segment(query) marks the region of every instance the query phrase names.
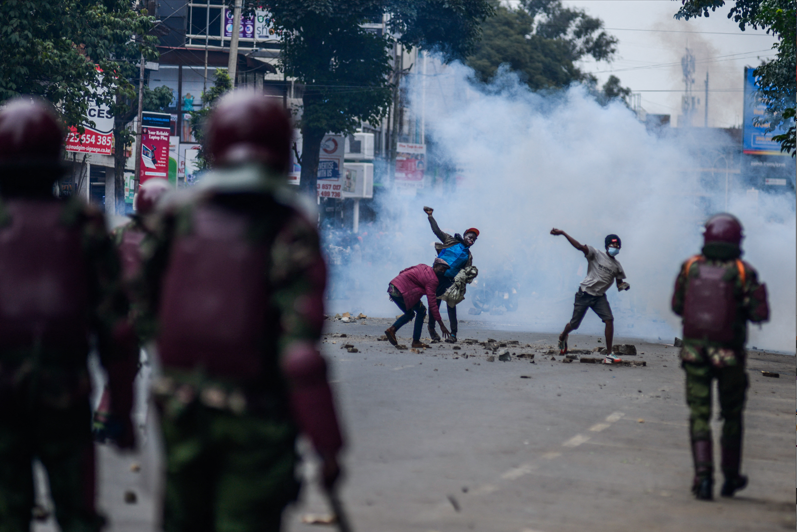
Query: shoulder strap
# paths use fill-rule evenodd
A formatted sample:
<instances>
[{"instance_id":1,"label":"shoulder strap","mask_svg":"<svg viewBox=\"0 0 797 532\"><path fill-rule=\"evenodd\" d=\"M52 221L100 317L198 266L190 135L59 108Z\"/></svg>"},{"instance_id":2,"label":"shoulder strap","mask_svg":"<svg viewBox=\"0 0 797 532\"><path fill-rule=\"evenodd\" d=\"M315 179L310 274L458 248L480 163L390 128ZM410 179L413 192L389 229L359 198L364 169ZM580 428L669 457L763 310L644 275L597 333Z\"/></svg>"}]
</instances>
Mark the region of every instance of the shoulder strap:
<instances>
[{"instance_id":1,"label":"shoulder strap","mask_svg":"<svg viewBox=\"0 0 797 532\"><path fill-rule=\"evenodd\" d=\"M694 263L701 260L702 259L702 255L695 255L689 259L685 262L683 271L684 275L688 275L689 270Z\"/></svg>"},{"instance_id":2,"label":"shoulder strap","mask_svg":"<svg viewBox=\"0 0 797 532\"><path fill-rule=\"evenodd\" d=\"M736 259L736 264L739 272L739 276L742 286L743 290L744 289L746 281L746 271L744 267L744 263L739 259Z\"/></svg>"}]
</instances>

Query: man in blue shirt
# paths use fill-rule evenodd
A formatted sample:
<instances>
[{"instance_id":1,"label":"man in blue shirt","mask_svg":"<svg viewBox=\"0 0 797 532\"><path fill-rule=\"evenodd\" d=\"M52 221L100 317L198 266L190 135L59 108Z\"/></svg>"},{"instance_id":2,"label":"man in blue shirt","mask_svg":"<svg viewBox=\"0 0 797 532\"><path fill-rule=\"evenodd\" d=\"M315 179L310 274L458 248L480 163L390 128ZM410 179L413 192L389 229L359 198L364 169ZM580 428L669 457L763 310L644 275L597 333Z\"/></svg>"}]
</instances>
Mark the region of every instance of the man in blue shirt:
<instances>
[{"instance_id":1,"label":"man in blue shirt","mask_svg":"<svg viewBox=\"0 0 797 532\"><path fill-rule=\"evenodd\" d=\"M472 266L472 259L470 248L478 238L480 232L475 228L470 228L465 231L464 237L458 234L450 235L441 230L433 216L433 209L429 207L424 207L424 211L427 215L433 232L442 242L434 244L439 258L445 260L450 266L446 273L441 276L436 293L438 300L453 283L456 276L463 268ZM450 337L445 340L449 343L455 343L457 340L456 336L458 328L456 314L456 307L449 304L447 307L450 325ZM432 341L436 342L441 340L435 329L435 322L430 320L428 327Z\"/></svg>"}]
</instances>

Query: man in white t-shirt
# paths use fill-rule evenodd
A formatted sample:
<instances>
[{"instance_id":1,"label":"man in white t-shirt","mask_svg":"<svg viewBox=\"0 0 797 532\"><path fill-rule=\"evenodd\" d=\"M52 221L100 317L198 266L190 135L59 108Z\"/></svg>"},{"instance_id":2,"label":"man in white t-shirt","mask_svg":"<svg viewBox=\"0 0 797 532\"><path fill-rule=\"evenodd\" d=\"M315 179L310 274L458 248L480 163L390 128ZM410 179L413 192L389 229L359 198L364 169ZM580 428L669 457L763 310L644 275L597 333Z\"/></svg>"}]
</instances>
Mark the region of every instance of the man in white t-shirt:
<instances>
[{"instance_id":1,"label":"man in white t-shirt","mask_svg":"<svg viewBox=\"0 0 797 532\"><path fill-rule=\"evenodd\" d=\"M550 231L555 236L564 235L573 247L583 252L588 261L588 271L575 296L573 317L566 325L559 337L559 344L560 354L567 354L567 339L570 332L578 328L588 309L592 309L601 319L605 324L606 350L607 358L605 362L611 363L620 359L612 355L613 328L613 315L605 293L614 281L619 291L628 290L631 286L624 281L625 273L619 261L615 258L621 247L621 240L617 235L611 234L605 237L605 252L590 246L579 243L564 231L555 228Z\"/></svg>"}]
</instances>

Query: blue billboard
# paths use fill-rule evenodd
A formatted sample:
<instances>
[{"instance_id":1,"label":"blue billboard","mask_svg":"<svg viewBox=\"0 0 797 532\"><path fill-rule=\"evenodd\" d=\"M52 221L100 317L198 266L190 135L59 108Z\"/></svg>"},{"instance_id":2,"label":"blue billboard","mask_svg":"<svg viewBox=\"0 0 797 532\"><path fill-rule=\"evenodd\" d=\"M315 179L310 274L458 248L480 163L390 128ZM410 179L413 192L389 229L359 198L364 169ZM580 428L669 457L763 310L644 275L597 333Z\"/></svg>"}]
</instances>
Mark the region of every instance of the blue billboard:
<instances>
[{"instance_id":1,"label":"blue billboard","mask_svg":"<svg viewBox=\"0 0 797 532\"><path fill-rule=\"evenodd\" d=\"M743 152L747 154L770 155L780 155L787 156L787 152L781 152L779 143L772 140L772 136L784 134L785 130L780 128L767 132L768 125L765 121L759 125L754 124L754 120L764 118L766 114L766 106L761 99L755 84L754 68L745 67L743 130Z\"/></svg>"}]
</instances>

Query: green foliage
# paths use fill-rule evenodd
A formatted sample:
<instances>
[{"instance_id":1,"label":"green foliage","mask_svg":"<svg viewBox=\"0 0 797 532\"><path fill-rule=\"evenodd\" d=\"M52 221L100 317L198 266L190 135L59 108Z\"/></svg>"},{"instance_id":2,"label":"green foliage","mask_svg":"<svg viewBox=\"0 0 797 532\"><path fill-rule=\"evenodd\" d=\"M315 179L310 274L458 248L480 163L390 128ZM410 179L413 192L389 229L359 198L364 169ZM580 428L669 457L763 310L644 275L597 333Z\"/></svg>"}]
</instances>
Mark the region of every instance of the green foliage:
<instances>
[{"instance_id":1,"label":"green foliage","mask_svg":"<svg viewBox=\"0 0 797 532\"><path fill-rule=\"evenodd\" d=\"M739 24L740 29L744 31L748 26L756 29L761 28L779 39L773 46L777 51L777 56L774 60L764 61L755 69L754 74L758 78L756 83L761 96L767 107L767 115L759 119L759 123L769 123L769 132L782 127L788 132L772 137L781 144L781 150L795 156L795 100L797 96L797 81L794 74L797 69L797 56L796 35L797 3L793 0L734 0L727 16ZM683 5L675 15L675 19L689 19L702 16L708 17L710 13L725 5L725 0L683 0Z\"/></svg>"},{"instance_id":2,"label":"green foliage","mask_svg":"<svg viewBox=\"0 0 797 532\"><path fill-rule=\"evenodd\" d=\"M626 87L622 87L620 83L620 79L613 75L611 75L603 86L601 91L596 95L596 99L601 105L605 106L614 101L621 101L627 106L629 106L628 98L631 94L631 89Z\"/></svg>"},{"instance_id":3,"label":"green foliage","mask_svg":"<svg viewBox=\"0 0 797 532\"><path fill-rule=\"evenodd\" d=\"M575 82L594 82L591 77L580 70L575 63L589 56L597 61L609 61L615 53L617 40L602 30L603 23L598 19L590 17L582 10L564 7L559 0L524 0L518 8L495 4L495 15L484 23L482 39L473 52L467 59L467 64L475 70L477 79L485 83L492 80L501 65L505 65L534 90L561 88Z\"/></svg>"},{"instance_id":4,"label":"green foliage","mask_svg":"<svg viewBox=\"0 0 797 532\"><path fill-rule=\"evenodd\" d=\"M142 52L149 60L157 57L152 36L132 40L133 35L146 35L152 27L152 18L133 10L131 2L123 0L105 0L100 2L87 0L60 0L56 2L43 2L39 0L5 0L0 3L0 58L0 102L22 94L30 94L43 97L58 105L66 124L79 126L87 109L89 101L93 97L92 88L101 87L107 89L97 100L113 107L119 95L134 99L136 89L129 79L137 77L136 65Z\"/></svg>"},{"instance_id":5,"label":"green foliage","mask_svg":"<svg viewBox=\"0 0 797 532\"><path fill-rule=\"evenodd\" d=\"M208 116L218 100L227 92L232 89L232 84L231 79L227 70L216 69L214 85L207 91L202 93L203 109L196 111L191 111L190 125L196 139L200 143L200 147L196 162L198 169L202 170L207 168L208 164L205 158L202 144L204 137L204 125Z\"/></svg>"},{"instance_id":6,"label":"green foliage","mask_svg":"<svg viewBox=\"0 0 797 532\"><path fill-rule=\"evenodd\" d=\"M320 143L325 133L352 133L362 122L379 123L390 107L396 77L388 76L393 69L389 51L397 43L407 48L420 47L429 51L439 51L447 61L466 57L474 47L480 32L479 24L494 10L487 0L274 0L268 3L279 30L283 32L281 66L284 72L304 85L302 114L299 123L303 136L302 187L314 194ZM389 14L388 32L384 35L362 28L363 23L381 21L384 14ZM246 9L251 9L257 2L249 2Z\"/></svg>"}]
</instances>

